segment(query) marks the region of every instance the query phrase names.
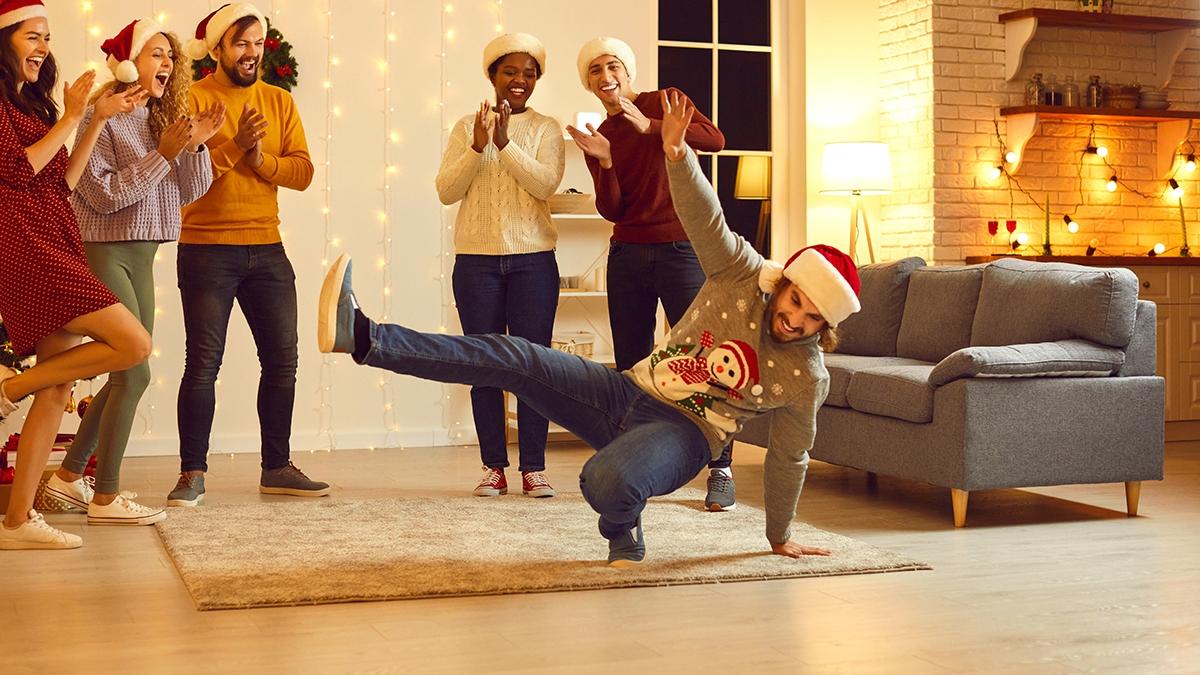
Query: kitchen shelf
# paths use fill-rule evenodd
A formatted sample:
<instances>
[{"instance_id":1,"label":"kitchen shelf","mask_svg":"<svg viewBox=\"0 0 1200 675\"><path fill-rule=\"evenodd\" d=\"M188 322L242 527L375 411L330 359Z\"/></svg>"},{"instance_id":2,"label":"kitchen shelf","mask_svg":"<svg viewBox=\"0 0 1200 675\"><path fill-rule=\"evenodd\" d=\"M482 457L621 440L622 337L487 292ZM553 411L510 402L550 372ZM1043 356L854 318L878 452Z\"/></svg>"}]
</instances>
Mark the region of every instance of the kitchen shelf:
<instances>
[{"instance_id":1,"label":"kitchen shelf","mask_svg":"<svg viewBox=\"0 0 1200 675\"><path fill-rule=\"evenodd\" d=\"M1006 119L1006 147L1017 154L1017 161L1006 165L1008 172L1013 175L1019 170L1025 146L1036 132L1041 120L1096 122L1142 122L1155 124L1157 133L1155 170L1160 177L1168 177L1176 159L1178 149L1187 137L1195 120L1200 120L1200 111L1186 111L1102 108L1088 108L1036 105L1004 107L998 113Z\"/></svg>"},{"instance_id":2,"label":"kitchen shelf","mask_svg":"<svg viewBox=\"0 0 1200 675\"><path fill-rule=\"evenodd\" d=\"M1075 11L1033 8L999 14L999 21L1005 25L1005 79L1010 81L1015 78L1022 64L1025 51L1039 26L1047 26L1130 32L1150 33L1155 35L1156 63L1155 77L1159 87L1164 87L1169 83L1175 63L1184 49L1192 30L1200 27L1200 20L1165 18L1139 15L1092 13Z\"/></svg>"}]
</instances>

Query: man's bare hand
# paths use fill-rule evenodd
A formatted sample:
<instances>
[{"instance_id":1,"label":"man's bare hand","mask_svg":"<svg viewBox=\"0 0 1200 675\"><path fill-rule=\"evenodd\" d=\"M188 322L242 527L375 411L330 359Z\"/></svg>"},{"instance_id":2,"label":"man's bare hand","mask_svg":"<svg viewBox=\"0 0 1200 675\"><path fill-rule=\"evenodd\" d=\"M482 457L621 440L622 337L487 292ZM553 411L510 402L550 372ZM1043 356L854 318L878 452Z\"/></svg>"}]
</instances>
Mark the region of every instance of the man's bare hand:
<instances>
[{"instance_id":1,"label":"man's bare hand","mask_svg":"<svg viewBox=\"0 0 1200 675\"><path fill-rule=\"evenodd\" d=\"M254 149L257 143L266 136L266 130L269 125L264 116L254 108L247 103L244 107L238 122L238 128L234 139L237 146L247 153Z\"/></svg>"},{"instance_id":2,"label":"man's bare hand","mask_svg":"<svg viewBox=\"0 0 1200 675\"><path fill-rule=\"evenodd\" d=\"M811 555L822 556L829 556L833 554L827 549L800 545L790 540L781 544L771 543L771 549L774 554L780 555L792 558L798 558Z\"/></svg>"}]
</instances>

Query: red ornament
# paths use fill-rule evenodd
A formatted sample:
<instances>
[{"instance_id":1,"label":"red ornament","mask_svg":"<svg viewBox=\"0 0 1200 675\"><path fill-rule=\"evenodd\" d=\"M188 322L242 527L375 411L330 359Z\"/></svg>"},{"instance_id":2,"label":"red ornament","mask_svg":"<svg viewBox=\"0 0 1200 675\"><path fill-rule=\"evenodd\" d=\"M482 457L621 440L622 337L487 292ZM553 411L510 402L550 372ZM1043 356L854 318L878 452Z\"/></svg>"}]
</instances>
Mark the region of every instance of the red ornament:
<instances>
[{"instance_id":1,"label":"red ornament","mask_svg":"<svg viewBox=\"0 0 1200 675\"><path fill-rule=\"evenodd\" d=\"M10 484L14 481L15 475L15 467L5 467L4 469L0 469L0 484Z\"/></svg>"},{"instance_id":2,"label":"red ornament","mask_svg":"<svg viewBox=\"0 0 1200 675\"><path fill-rule=\"evenodd\" d=\"M269 51L274 51L278 49L280 45L280 40L273 38L267 38L264 42L264 48Z\"/></svg>"},{"instance_id":3,"label":"red ornament","mask_svg":"<svg viewBox=\"0 0 1200 675\"><path fill-rule=\"evenodd\" d=\"M1006 229L1010 234L1015 232L1017 228L1017 221L1013 219L1007 219L1006 222Z\"/></svg>"},{"instance_id":4,"label":"red ornament","mask_svg":"<svg viewBox=\"0 0 1200 675\"><path fill-rule=\"evenodd\" d=\"M206 77L214 73L214 69L206 66L201 68L200 72L202 77Z\"/></svg>"},{"instance_id":5,"label":"red ornament","mask_svg":"<svg viewBox=\"0 0 1200 675\"><path fill-rule=\"evenodd\" d=\"M282 77L287 77L291 75L293 71L292 67L288 64L284 64L276 67L275 72L277 76Z\"/></svg>"},{"instance_id":6,"label":"red ornament","mask_svg":"<svg viewBox=\"0 0 1200 675\"><path fill-rule=\"evenodd\" d=\"M76 410L80 418L82 419L93 400L93 396L89 395L84 397L77 403Z\"/></svg>"},{"instance_id":7,"label":"red ornament","mask_svg":"<svg viewBox=\"0 0 1200 675\"><path fill-rule=\"evenodd\" d=\"M987 223L987 228L990 236L995 236L998 232L999 226L999 222L996 220L989 220Z\"/></svg>"}]
</instances>

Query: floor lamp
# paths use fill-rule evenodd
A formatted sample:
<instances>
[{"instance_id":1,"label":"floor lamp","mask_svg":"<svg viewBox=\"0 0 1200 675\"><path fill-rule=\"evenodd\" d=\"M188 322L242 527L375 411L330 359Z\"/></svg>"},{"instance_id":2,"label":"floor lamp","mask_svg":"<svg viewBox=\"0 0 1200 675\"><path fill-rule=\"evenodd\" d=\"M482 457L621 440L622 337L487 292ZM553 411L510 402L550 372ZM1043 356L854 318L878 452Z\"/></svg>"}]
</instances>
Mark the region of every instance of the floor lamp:
<instances>
[{"instance_id":1,"label":"floor lamp","mask_svg":"<svg viewBox=\"0 0 1200 675\"><path fill-rule=\"evenodd\" d=\"M757 226L753 244L755 249L765 256L770 257L769 251L764 251L770 212L771 184L771 157L764 155L741 155L738 160L734 192L735 199L761 200Z\"/></svg>"},{"instance_id":2,"label":"floor lamp","mask_svg":"<svg viewBox=\"0 0 1200 675\"><path fill-rule=\"evenodd\" d=\"M892 189L892 175L890 159L887 144L879 142L841 142L825 144L822 165L822 194L849 195L851 203L849 238L849 255L857 263L859 220L866 238L870 262L875 262L875 258L867 213L861 197L889 193Z\"/></svg>"}]
</instances>

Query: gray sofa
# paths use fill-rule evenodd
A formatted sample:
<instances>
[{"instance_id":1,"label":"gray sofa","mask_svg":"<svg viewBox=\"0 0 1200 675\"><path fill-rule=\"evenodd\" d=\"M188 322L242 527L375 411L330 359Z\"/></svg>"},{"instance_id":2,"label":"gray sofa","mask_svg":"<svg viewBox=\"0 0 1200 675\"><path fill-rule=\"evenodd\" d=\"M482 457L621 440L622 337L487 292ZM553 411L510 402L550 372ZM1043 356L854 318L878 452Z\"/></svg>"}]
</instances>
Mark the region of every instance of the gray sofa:
<instances>
[{"instance_id":1,"label":"gray sofa","mask_svg":"<svg viewBox=\"0 0 1200 675\"><path fill-rule=\"evenodd\" d=\"M830 394L818 414L813 459L950 488L955 526L964 526L969 492L983 489L1112 482L1125 483L1128 514L1136 515L1141 481L1162 479L1164 439L1164 381L1155 374L1156 305L1137 299L1137 279L1130 270L1006 259L984 265L928 268L920 258L860 267L862 311L841 324L839 349L824 358L830 374ZM737 440L765 446L768 442L768 419L761 418L744 429Z\"/></svg>"}]
</instances>

